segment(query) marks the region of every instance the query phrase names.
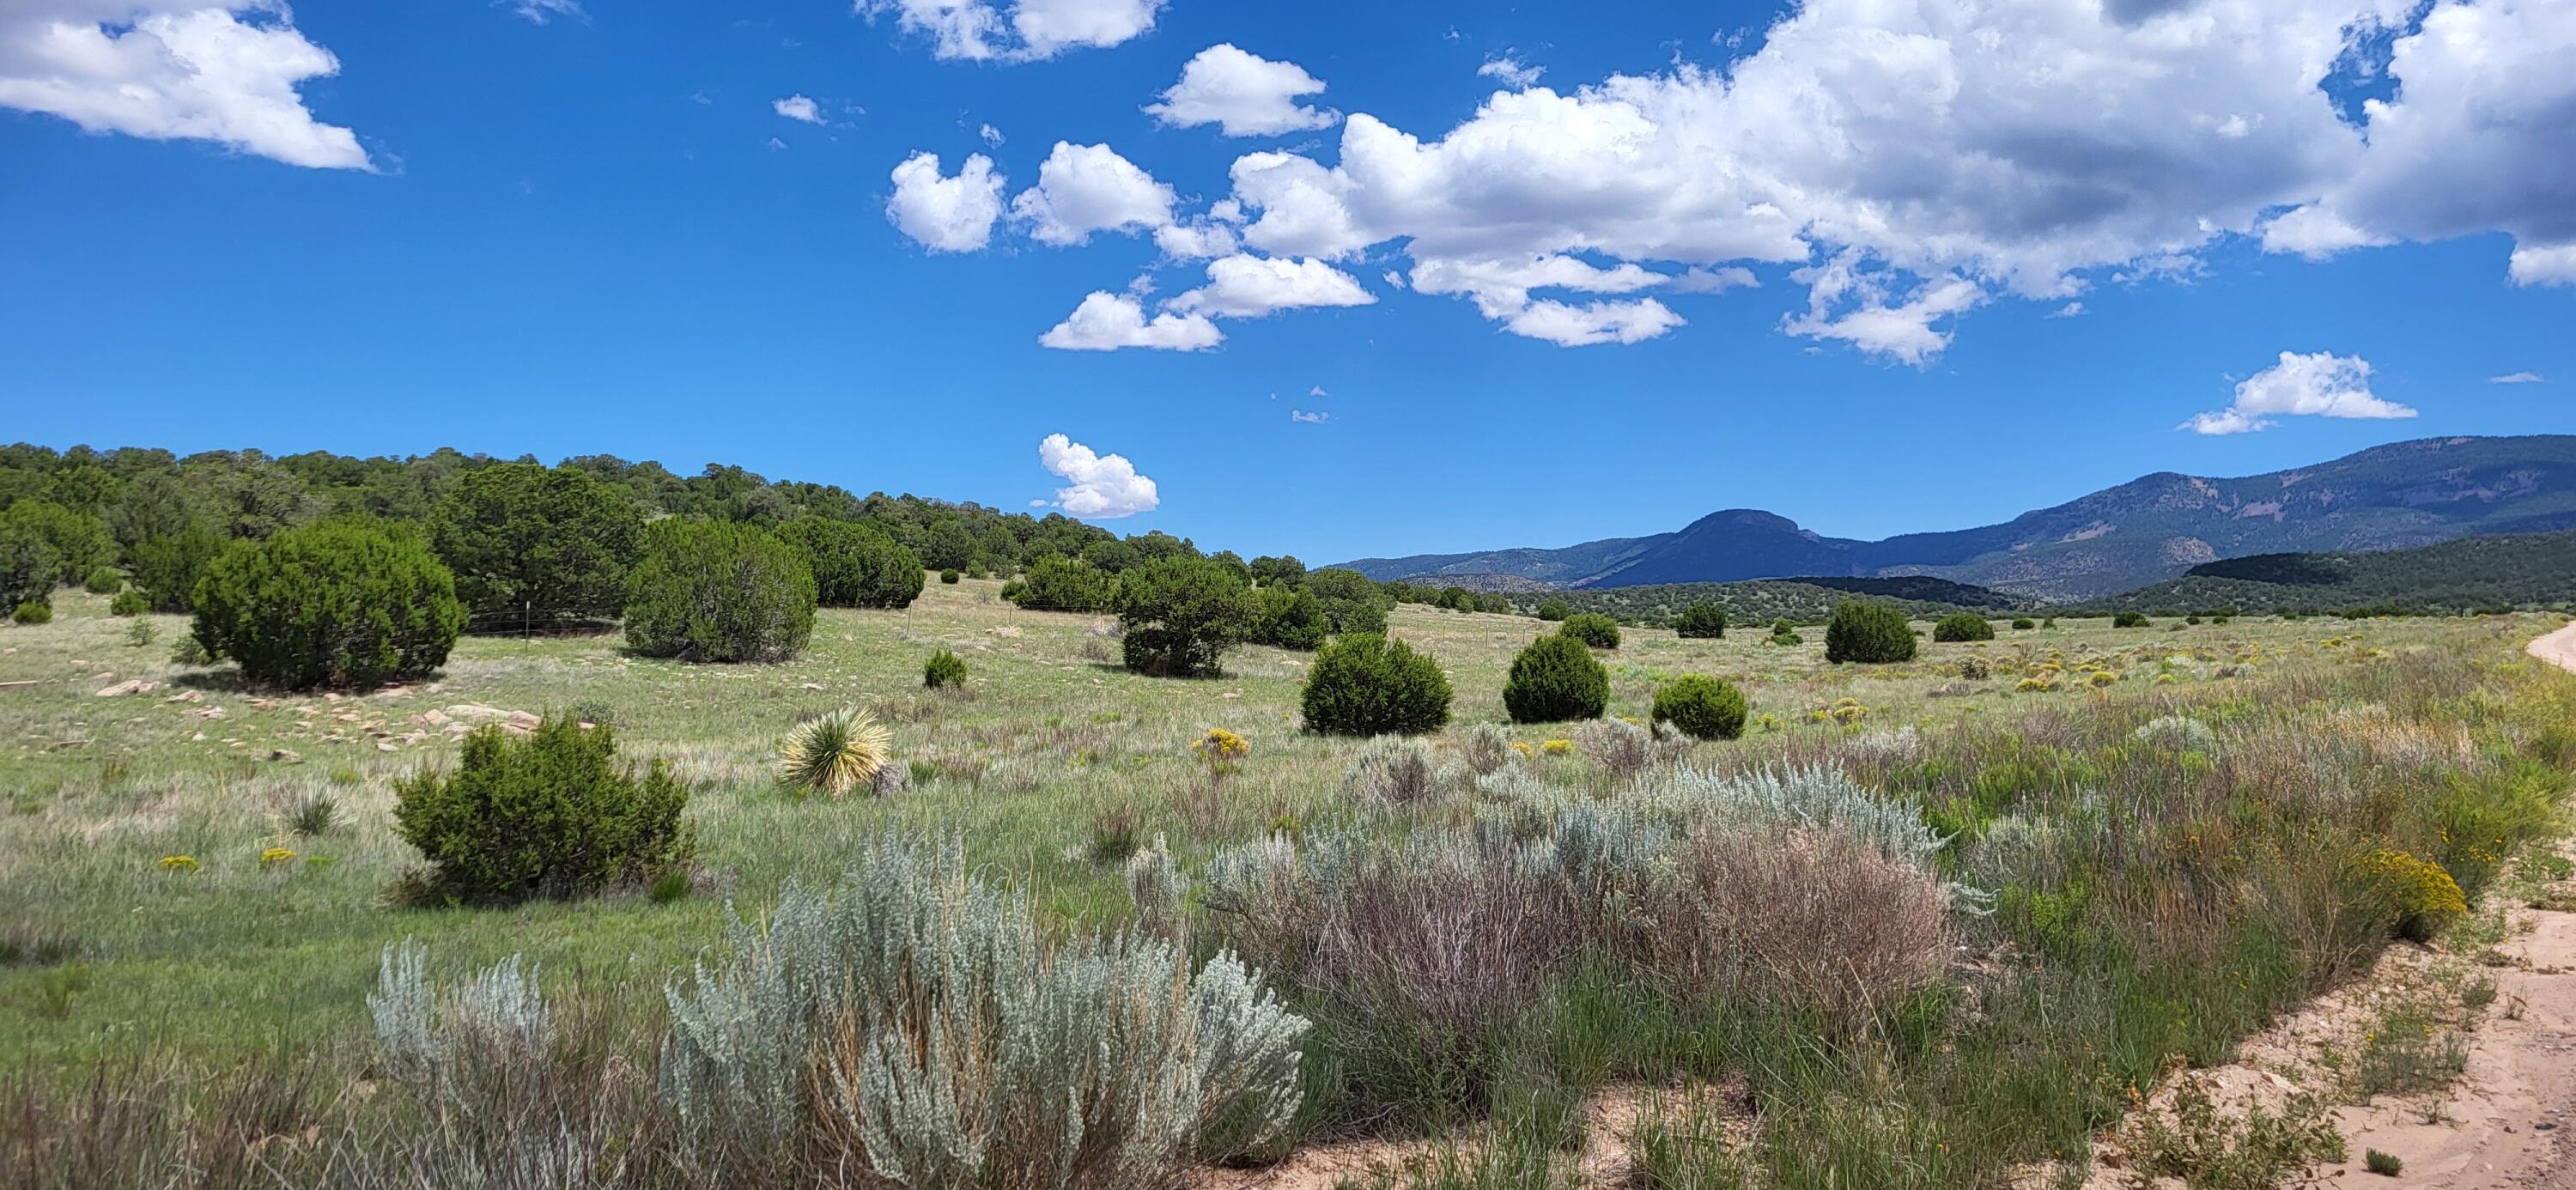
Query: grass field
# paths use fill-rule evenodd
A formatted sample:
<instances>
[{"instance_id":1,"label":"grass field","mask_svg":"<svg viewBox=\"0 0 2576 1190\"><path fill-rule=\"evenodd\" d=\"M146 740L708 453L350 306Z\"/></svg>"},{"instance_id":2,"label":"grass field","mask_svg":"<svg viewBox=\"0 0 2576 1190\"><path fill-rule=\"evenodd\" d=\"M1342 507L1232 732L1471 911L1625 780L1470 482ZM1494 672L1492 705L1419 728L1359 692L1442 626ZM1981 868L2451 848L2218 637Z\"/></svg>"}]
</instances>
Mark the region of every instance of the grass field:
<instances>
[{"instance_id":1,"label":"grass field","mask_svg":"<svg viewBox=\"0 0 2576 1190\"><path fill-rule=\"evenodd\" d=\"M413 937L452 970L522 954L543 965L546 993L626 1021L646 1062L666 980L721 940L727 901L756 916L790 876L827 882L889 825L962 834L971 858L1025 880L1047 921L1116 928L1130 916L1122 864L1098 856L1102 825L1132 818L1139 841L1166 834L1185 872L1230 843L1351 823L1382 832L1462 825L1474 815L1455 802L1390 812L1353 803L1342 774L1363 743L1300 734L1296 700L1305 656L1245 648L1219 680L1173 682L1123 673L1105 618L1018 611L971 581L931 587L907 612L823 611L807 654L780 666L698 666L626 657L615 637L464 640L435 681L361 695L263 695L169 660L184 619L109 617L105 598L64 592L51 625L0 628L0 684L0 729L0 935L18 952L0 972L0 1068L29 1086L70 1085L121 1062L203 1073L271 1059L313 1062L331 1085L361 1078L369 1060L366 997L386 943ZM1689 762L1733 771L1789 759L1831 761L1961 837L1949 862L1964 874L1996 821L2081 813L2122 822L2119 863L2077 864L2075 926L2032 906L2069 888L2013 876L1998 913L1958 925L1967 994L1767 1067L1740 1004L1725 1029L1665 1023L1550 1073L1552 1081L1749 1077L1772 1096L1771 1138L1746 1159L1779 1185L1966 1185L2076 1146L2176 1052L2202 1062L2384 941L2302 934L2334 915L2282 903L2333 883L2315 873L2376 845L2435 852L2459 829L2496 827L2494 859L2553 829L2576 683L2518 655L2554 619L2510 616L2353 622L2258 620L2117 630L2096 619L1924 649L1907 665L1828 667L1818 629L1800 647L1771 646L1757 630L1707 642L1634 628L1611 654L1612 715L1644 719L1657 683L1683 673L1713 673L1743 687L1756 721L1743 740L1699 744ZM454 756L450 724L519 710L612 721L626 757L664 757L689 781L700 850L694 891L668 904L634 893L502 909L401 909L383 895L419 861L391 832L391 778ZM777 789L766 769L778 737L801 715L854 702L889 720L911 788L886 799L798 799ZM1448 667L1458 696L1444 753L1475 723L1504 723L1500 690L1513 654L1549 625L1405 605L1391 629ZM2045 1004L2115 965L2141 1002L2077 1005L2062 1053L1992 1019L1995 1003ZM1300 1127L1312 1136L1444 1119L1316 1085ZM2175 761L2130 742L2137 725L2179 710L2213 725L2219 742ZM1614 786L1592 757L1541 752L1523 763L1545 785L1607 797ZM1553 1026L1627 1001L1596 969L1555 982ZM1251 756L1215 786L1188 746L1213 727L1243 735ZM2027 1068L1977 1105L1959 1104L1963 1058ZM923 691L921 663L944 645L971 667L964 693ZM1818 1090L1861 1070L1884 1118L1837 1124L1862 1104ZM299 834L292 821L318 798L332 806L327 830ZM1310 1063L1310 1080L1357 1069L1359 1048ZM1510 1098L1492 1086L1446 1103L1472 1115ZM2314 822L2342 797L2372 808L2348 822ZM1509 728L1531 746L1575 733L1561 726ZM2210 937L2165 937L2176 914ZM2050 1104L2048 1079L2082 1079Z\"/></svg>"}]
</instances>

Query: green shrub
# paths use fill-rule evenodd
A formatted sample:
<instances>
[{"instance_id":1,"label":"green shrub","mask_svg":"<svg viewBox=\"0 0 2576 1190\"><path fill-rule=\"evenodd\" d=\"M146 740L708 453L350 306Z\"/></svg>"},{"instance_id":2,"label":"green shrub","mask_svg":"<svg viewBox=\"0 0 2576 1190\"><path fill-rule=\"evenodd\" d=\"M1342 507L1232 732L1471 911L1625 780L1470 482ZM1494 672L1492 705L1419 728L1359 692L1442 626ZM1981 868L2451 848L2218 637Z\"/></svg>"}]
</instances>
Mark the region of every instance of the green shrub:
<instances>
[{"instance_id":1,"label":"green shrub","mask_svg":"<svg viewBox=\"0 0 2576 1190\"><path fill-rule=\"evenodd\" d=\"M1714 639L1723 638L1728 621L1724 607L1712 600L1692 604L1682 610L1674 619L1673 626L1679 636L1692 639Z\"/></svg>"},{"instance_id":2,"label":"green shrub","mask_svg":"<svg viewBox=\"0 0 2576 1190\"><path fill-rule=\"evenodd\" d=\"M800 551L757 527L726 522L674 520L657 521L648 532L646 556L633 571L625 614L627 644L639 654L708 662L775 662L793 657L805 647L811 635L816 603L815 583Z\"/></svg>"},{"instance_id":3,"label":"green shrub","mask_svg":"<svg viewBox=\"0 0 2576 1190\"><path fill-rule=\"evenodd\" d=\"M1590 647L1604 649L1616 649L1620 646L1621 636L1618 624L1609 616L1592 613L1582 613L1566 617L1559 629L1560 634L1580 641Z\"/></svg>"},{"instance_id":4,"label":"green shrub","mask_svg":"<svg viewBox=\"0 0 2576 1190\"><path fill-rule=\"evenodd\" d=\"M153 610L176 613L193 612L196 584L226 548L228 541L203 525L191 524L172 534L146 539L135 546L132 569L134 586L145 594Z\"/></svg>"},{"instance_id":5,"label":"green shrub","mask_svg":"<svg viewBox=\"0 0 2576 1190\"><path fill-rule=\"evenodd\" d=\"M2366 1149L2364 1160L2365 1167L2368 1172L2381 1176L2395 1178L2403 1172L2404 1164L2401 1158L2375 1148Z\"/></svg>"},{"instance_id":6,"label":"green shrub","mask_svg":"<svg viewBox=\"0 0 2576 1190\"><path fill-rule=\"evenodd\" d=\"M24 526L5 516L0 516L0 605L13 607L27 602L44 600L54 588L60 560L49 539L32 527Z\"/></svg>"},{"instance_id":7,"label":"green shrub","mask_svg":"<svg viewBox=\"0 0 2576 1190\"><path fill-rule=\"evenodd\" d=\"M84 582L85 589L93 594L113 594L121 590L125 584L124 576L111 567L101 567L90 571Z\"/></svg>"},{"instance_id":8,"label":"green shrub","mask_svg":"<svg viewBox=\"0 0 2576 1190\"><path fill-rule=\"evenodd\" d=\"M1903 612L1890 604L1852 600L1838 606L1827 626L1826 659L1835 664L1849 662L1869 664L1909 661L1916 655L1917 640Z\"/></svg>"},{"instance_id":9,"label":"green shrub","mask_svg":"<svg viewBox=\"0 0 2576 1190\"><path fill-rule=\"evenodd\" d=\"M1788 619L1777 619L1772 624L1769 639L1769 643L1775 646L1794 646L1803 644L1803 638Z\"/></svg>"},{"instance_id":10,"label":"green shrub","mask_svg":"<svg viewBox=\"0 0 2576 1190\"><path fill-rule=\"evenodd\" d=\"M1536 610L1537 618L1543 621L1554 622L1564 621L1573 613L1570 604L1561 597L1550 597L1541 601Z\"/></svg>"},{"instance_id":11,"label":"green shrub","mask_svg":"<svg viewBox=\"0 0 2576 1190\"><path fill-rule=\"evenodd\" d=\"M967 667L963 660L951 651L944 648L933 653L924 665L924 686L933 689L945 687L963 687L967 677Z\"/></svg>"},{"instance_id":12,"label":"green shrub","mask_svg":"<svg viewBox=\"0 0 2576 1190\"><path fill-rule=\"evenodd\" d=\"M112 615L123 617L140 616L150 610L148 599L138 590L129 588L116 593L110 604L110 611Z\"/></svg>"},{"instance_id":13,"label":"green shrub","mask_svg":"<svg viewBox=\"0 0 2576 1190\"><path fill-rule=\"evenodd\" d=\"M2032 619L2025 617L2016 617L2011 622L2011 627L2015 630L2032 630L2035 626Z\"/></svg>"},{"instance_id":14,"label":"green shrub","mask_svg":"<svg viewBox=\"0 0 2576 1190\"><path fill-rule=\"evenodd\" d=\"M1157 676L1191 677L1218 673L1223 653L1243 640L1257 617L1253 589L1224 565L1202 558L1172 555L1134 566L1121 575L1117 608L1123 630L1123 664L1132 671Z\"/></svg>"},{"instance_id":15,"label":"green shrub","mask_svg":"<svg viewBox=\"0 0 2576 1190\"><path fill-rule=\"evenodd\" d=\"M1935 623L1931 639L1937 642L1949 643L1993 640L1995 635L1992 624L1980 614L1961 612L1945 616Z\"/></svg>"},{"instance_id":16,"label":"green shrub","mask_svg":"<svg viewBox=\"0 0 2576 1190\"><path fill-rule=\"evenodd\" d=\"M1436 661L1427 654L1417 654L1405 642L1370 633L1348 633L1323 648L1314 661L1300 697L1307 731L1345 735L1418 734L1437 730L1449 721L1452 687Z\"/></svg>"},{"instance_id":17,"label":"green shrub","mask_svg":"<svg viewBox=\"0 0 2576 1190\"><path fill-rule=\"evenodd\" d=\"M1030 564L1022 581L1024 585L1014 601L1025 609L1075 612L1100 612L1114 610L1118 586L1118 577L1087 562L1049 554Z\"/></svg>"},{"instance_id":18,"label":"green shrub","mask_svg":"<svg viewBox=\"0 0 2576 1190\"><path fill-rule=\"evenodd\" d=\"M1748 716L1747 701L1739 690L1729 683L1704 675L1685 675L1659 689L1652 702L1652 720L1666 722L1697 739L1735 739L1741 735Z\"/></svg>"},{"instance_id":19,"label":"green shrub","mask_svg":"<svg viewBox=\"0 0 2576 1190\"><path fill-rule=\"evenodd\" d=\"M939 578L941 583L947 585L954 585L960 583L962 576L958 570L952 568L941 571Z\"/></svg>"},{"instance_id":20,"label":"green shrub","mask_svg":"<svg viewBox=\"0 0 2576 1190\"><path fill-rule=\"evenodd\" d=\"M1562 634L1543 637L1521 650L1511 666L1504 691L1505 708L1515 723L1554 722L1598 718L1608 703L1608 674L1580 639Z\"/></svg>"},{"instance_id":21,"label":"green shrub","mask_svg":"<svg viewBox=\"0 0 2576 1190\"><path fill-rule=\"evenodd\" d=\"M497 463L468 472L430 515L432 542L442 561L454 572L459 596L474 614L485 616L604 617L616 614L624 601L628 572L641 551L646 522L642 508L622 489L571 466L547 468L534 463Z\"/></svg>"},{"instance_id":22,"label":"green shrub","mask_svg":"<svg viewBox=\"0 0 2576 1190\"><path fill-rule=\"evenodd\" d=\"M31 599L20 602L13 611L12 618L15 623L22 625L36 625L48 623L53 619L53 610L49 601L38 599Z\"/></svg>"},{"instance_id":23,"label":"green shrub","mask_svg":"<svg viewBox=\"0 0 2576 1190\"><path fill-rule=\"evenodd\" d=\"M353 516L282 530L259 543L237 542L210 565L194 593L194 634L210 657L238 662L246 680L292 690L320 686L370 686L424 676L443 664L468 616L449 570L433 556L423 535L407 524Z\"/></svg>"},{"instance_id":24,"label":"green shrub","mask_svg":"<svg viewBox=\"0 0 2576 1190\"><path fill-rule=\"evenodd\" d=\"M776 534L802 554L815 577L818 603L823 606L901 609L913 602L926 584L925 573L918 555L873 525L808 516L786 524Z\"/></svg>"},{"instance_id":25,"label":"green shrub","mask_svg":"<svg viewBox=\"0 0 2576 1190\"><path fill-rule=\"evenodd\" d=\"M493 724L467 735L453 773L430 767L394 783L396 831L434 866L433 889L445 898L478 903L581 896L621 883L645 881L686 858L690 840L680 821L688 790L657 759L641 774L617 761L614 728L585 728L568 719L550 719L523 738Z\"/></svg>"},{"instance_id":26,"label":"green shrub","mask_svg":"<svg viewBox=\"0 0 2576 1190\"><path fill-rule=\"evenodd\" d=\"M1261 588L1257 596L1259 606L1256 621L1250 637L1254 643L1298 651L1311 651L1321 648L1333 627L1319 599L1301 587L1272 585Z\"/></svg>"},{"instance_id":27,"label":"green shrub","mask_svg":"<svg viewBox=\"0 0 2576 1190\"><path fill-rule=\"evenodd\" d=\"M2142 628L2150 626L2150 619L2145 613L2137 611L2119 611L2113 617L2112 626L2116 628Z\"/></svg>"},{"instance_id":28,"label":"green shrub","mask_svg":"<svg viewBox=\"0 0 2576 1190\"><path fill-rule=\"evenodd\" d=\"M42 589L80 584L99 568L111 566L117 558L117 542L100 518L42 499L19 499L0 512L0 523L41 542L52 567Z\"/></svg>"},{"instance_id":29,"label":"green shrub","mask_svg":"<svg viewBox=\"0 0 2576 1190\"><path fill-rule=\"evenodd\" d=\"M1387 614L1395 601L1385 588L1358 572L1346 569L1332 568L1310 572L1304 576L1301 587L1319 600L1335 633L1384 633L1387 628Z\"/></svg>"}]
</instances>

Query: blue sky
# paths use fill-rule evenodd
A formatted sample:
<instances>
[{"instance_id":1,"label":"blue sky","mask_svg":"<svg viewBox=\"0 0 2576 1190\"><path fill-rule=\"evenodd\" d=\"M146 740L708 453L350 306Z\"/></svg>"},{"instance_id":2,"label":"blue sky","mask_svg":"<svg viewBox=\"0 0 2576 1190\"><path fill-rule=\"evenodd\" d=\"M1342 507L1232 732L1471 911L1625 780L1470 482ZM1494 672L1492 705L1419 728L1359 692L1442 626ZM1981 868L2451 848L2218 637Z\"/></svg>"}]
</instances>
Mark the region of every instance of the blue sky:
<instances>
[{"instance_id":1,"label":"blue sky","mask_svg":"<svg viewBox=\"0 0 2576 1190\"><path fill-rule=\"evenodd\" d=\"M1115 466L1059 479L1040 462L1054 433L1150 476L1155 506L1100 523L1314 560L1660 532L1720 507L1766 507L1828 534L1864 537L1989 522L2154 470L2243 475L2408 437L2575 431L2576 4L2247 0L1927 0L1897 4L1524 6L1096 0L545 4L26 0L0 15L0 440L359 453L617 454L1023 508L1042 500L1108 515L1146 502ZM1089 298L1138 326L1068 321Z\"/></svg>"}]
</instances>

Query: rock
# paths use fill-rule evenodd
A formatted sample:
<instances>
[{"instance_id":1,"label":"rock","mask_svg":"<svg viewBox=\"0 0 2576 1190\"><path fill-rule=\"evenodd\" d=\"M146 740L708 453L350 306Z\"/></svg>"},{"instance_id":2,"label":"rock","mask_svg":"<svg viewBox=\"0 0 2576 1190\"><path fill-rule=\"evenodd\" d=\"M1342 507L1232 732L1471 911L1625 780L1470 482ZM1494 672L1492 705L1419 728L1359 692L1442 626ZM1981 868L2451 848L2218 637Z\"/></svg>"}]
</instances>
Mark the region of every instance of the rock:
<instances>
[{"instance_id":1,"label":"rock","mask_svg":"<svg viewBox=\"0 0 2576 1190\"><path fill-rule=\"evenodd\" d=\"M504 725L508 730L522 734L532 732L542 724L542 718L534 713L523 711L511 711L506 717Z\"/></svg>"},{"instance_id":2,"label":"rock","mask_svg":"<svg viewBox=\"0 0 2576 1190\"><path fill-rule=\"evenodd\" d=\"M268 755L268 760L286 763L299 763L301 759L300 755L294 751L282 748L272 750Z\"/></svg>"},{"instance_id":3,"label":"rock","mask_svg":"<svg viewBox=\"0 0 2576 1190\"><path fill-rule=\"evenodd\" d=\"M164 699L164 703L194 703L202 701L202 691L189 690L175 694Z\"/></svg>"},{"instance_id":4,"label":"rock","mask_svg":"<svg viewBox=\"0 0 2576 1190\"><path fill-rule=\"evenodd\" d=\"M508 712L489 706L468 703L450 705L444 708L444 713L457 720L468 723L474 723L507 717Z\"/></svg>"},{"instance_id":5,"label":"rock","mask_svg":"<svg viewBox=\"0 0 2576 1190\"><path fill-rule=\"evenodd\" d=\"M1013 639L1021 638L1024 634L1020 627L1009 625L999 625L986 629L989 634L1000 638Z\"/></svg>"},{"instance_id":6,"label":"rock","mask_svg":"<svg viewBox=\"0 0 2576 1190\"><path fill-rule=\"evenodd\" d=\"M820 691L826 688L819 683L807 682L801 684L801 689L809 691Z\"/></svg>"},{"instance_id":7,"label":"rock","mask_svg":"<svg viewBox=\"0 0 2576 1190\"><path fill-rule=\"evenodd\" d=\"M95 697L117 697L148 692L154 688L155 683L139 680L128 680L104 688L96 692Z\"/></svg>"}]
</instances>

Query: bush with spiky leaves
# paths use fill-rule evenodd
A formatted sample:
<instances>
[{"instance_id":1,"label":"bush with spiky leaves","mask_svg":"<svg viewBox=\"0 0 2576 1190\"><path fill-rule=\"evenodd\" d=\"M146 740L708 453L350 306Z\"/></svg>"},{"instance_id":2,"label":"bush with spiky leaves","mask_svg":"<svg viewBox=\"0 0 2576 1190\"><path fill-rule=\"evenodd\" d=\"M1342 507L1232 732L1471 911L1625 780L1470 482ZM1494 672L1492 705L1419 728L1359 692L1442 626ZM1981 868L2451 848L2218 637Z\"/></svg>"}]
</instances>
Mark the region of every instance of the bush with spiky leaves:
<instances>
[{"instance_id":1,"label":"bush with spiky leaves","mask_svg":"<svg viewBox=\"0 0 2576 1190\"><path fill-rule=\"evenodd\" d=\"M1748 717L1748 702L1735 686L1712 677L1697 674L1682 676L1658 690L1654 698L1652 716L1655 721L1668 723L1696 739L1738 739Z\"/></svg>"},{"instance_id":2,"label":"bush with spiky leaves","mask_svg":"<svg viewBox=\"0 0 2576 1190\"><path fill-rule=\"evenodd\" d=\"M1827 626L1826 659L1835 665L1847 662L1869 664L1909 661L1915 656L1918 642L1902 610L1890 604L1857 600L1840 603Z\"/></svg>"},{"instance_id":3,"label":"bush with spiky leaves","mask_svg":"<svg viewBox=\"0 0 2576 1190\"><path fill-rule=\"evenodd\" d=\"M1414 652L1405 642L1371 633L1350 633L1325 646L1316 657L1300 697L1306 731L1347 735L1418 734L1437 730L1449 721L1453 688L1435 658Z\"/></svg>"},{"instance_id":4,"label":"bush with spiky leaves","mask_svg":"<svg viewBox=\"0 0 2576 1190\"><path fill-rule=\"evenodd\" d=\"M1601 649L1617 649L1622 641L1618 623L1608 616L1594 613L1579 613L1566 618L1559 627L1560 634L1580 641L1589 647Z\"/></svg>"},{"instance_id":5,"label":"bush with spiky leaves","mask_svg":"<svg viewBox=\"0 0 2576 1190\"><path fill-rule=\"evenodd\" d=\"M1185 1162L1245 1154L1282 1136L1300 1104L1299 1043L1308 1029L1228 950L1194 970L1177 944L1145 933L1064 936L1041 928L1028 896L971 870L959 839L926 845L889 832L863 855L836 891L817 892L791 881L763 926L732 918L728 958L667 991L672 1025L663 1065L663 1093L690 1149L710 1164L784 1165L807 1145L820 1145L824 1164L870 1184L971 1188L1161 1185Z\"/></svg>"},{"instance_id":6,"label":"bush with spiky leaves","mask_svg":"<svg viewBox=\"0 0 2576 1190\"><path fill-rule=\"evenodd\" d=\"M891 733L868 712L852 706L819 715L796 726L781 741L774 767L781 785L801 794L818 793L837 798L863 788L873 790L875 776L890 760Z\"/></svg>"},{"instance_id":7,"label":"bush with spiky leaves","mask_svg":"<svg viewBox=\"0 0 2576 1190\"><path fill-rule=\"evenodd\" d=\"M1688 639L1719 639L1724 637L1728 622L1724 607L1718 603L1705 601L1689 605L1674 618L1673 627L1680 637Z\"/></svg>"},{"instance_id":8,"label":"bush with spiky leaves","mask_svg":"<svg viewBox=\"0 0 2576 1190\"><path fill-rule=\"evenodd\" d=\"M800 551L757 527L724 522L665 520L650 527L646 557L633 570L625 613L628 646L639 654L708 662L776 662L800 654L810 639L817 600L815 581Z\"/></svg>"},{"instance_id":9,"label":"bush with spiky leaves","mask_svg":"<svg viewBox=\"0 0 2576 1190\"><path fill-rule=\"evenodd\" d=\"M41 599L29 599L18 604L12 612L12 619L16 624L30 626L50 623L53 618L53 609L49 601Z\"/></svg>"},{"instance_id":10,"label":"bush with spiky leaves","mask_svg":"<svg viewBox=\"0 0 2576 1190\"><path fill-rule=\"evenodd\" d=\"M1976 613L1960 612L1945 616L1935 623L1932 636L1935 642L1946 643L1990 641L1995 635L1992 623Z\"/></svg>"},{"instance_id":11,"label":"bush with spiky leaves","mask_svg":"<svg viewBox=\"0 0 2576 1190\"><path fill-rule=\"evenodd\" d=\"M1597 718L1606 710L1609 693L1607 672L1581 640L1565 635L1553 635L1537 640L1519 653L1510 668L1503 694L1506 710L1515 723L1556 722Z\"/></svg>"},{"instance_id":12,"label":"bush with spiky leaves","mask_svg":"<svg viewBox=\"0 0 2576 1190\"><path fill-rule=\"evenodd\" d=\"M533 897L569 898L646 880L686 860L691 840L681 821L688 791L657 759L640 774L617 759L614 729L555 718L522 737L495 724L466 735L455 771L428 768L394 783L396 832L420 851L436 871L428 892L463 902L511 902Z\"/></svg>"}]
</instances>

